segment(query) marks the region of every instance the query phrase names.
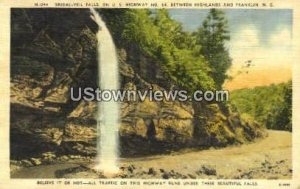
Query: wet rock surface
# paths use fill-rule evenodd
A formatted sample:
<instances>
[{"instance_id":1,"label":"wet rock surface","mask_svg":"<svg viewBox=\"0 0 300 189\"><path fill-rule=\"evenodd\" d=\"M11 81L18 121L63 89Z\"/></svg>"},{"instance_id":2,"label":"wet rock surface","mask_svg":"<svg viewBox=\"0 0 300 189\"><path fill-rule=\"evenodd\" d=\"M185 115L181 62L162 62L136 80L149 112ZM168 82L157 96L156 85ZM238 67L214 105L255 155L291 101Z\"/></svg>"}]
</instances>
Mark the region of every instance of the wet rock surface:
<instances>
[{"instance_id":1,"label":"wet rock surface","mask_svg":"<svg viewBox=\"0 0 300 189\"><path fill-rule=\"evenodd\" d=\"M97 109L97 102L79 101L71 101L70 96L71 88L97 87L97 64L96 47L97 41L95 35L98 28L91 18L88 9L78 9L74 10L66 9L57 10L19 9L13 9L12 14L11 98L11 120L10 124L11 142L11 157L15 160L30 159L49 151L56 154L65 155L95 156L96 152L96 126L97 120L95 116ZM228 109L221 104L202 104L194 105L190 102L184 103L178 101L170 102L165 101L154 102L147 99L142 102L122 102L121 109L121 123L119 128L120 142L120 152L123 157L162 153L187 147L196 147L225 146L231 144L246 143L264 134L257 124L252 124L241 121L239 114L231 114ZM161 81L157 80L157 75L150 73L148 68L141 65L148 61L146 57L141 57L141 62L132 62L134 56L139 56L121 46L118 49L121 89L148 90L169 90L170 86L161 87ZM160 68L155 65L155 69L160 72Z\"/></svg>"}]
</instances>

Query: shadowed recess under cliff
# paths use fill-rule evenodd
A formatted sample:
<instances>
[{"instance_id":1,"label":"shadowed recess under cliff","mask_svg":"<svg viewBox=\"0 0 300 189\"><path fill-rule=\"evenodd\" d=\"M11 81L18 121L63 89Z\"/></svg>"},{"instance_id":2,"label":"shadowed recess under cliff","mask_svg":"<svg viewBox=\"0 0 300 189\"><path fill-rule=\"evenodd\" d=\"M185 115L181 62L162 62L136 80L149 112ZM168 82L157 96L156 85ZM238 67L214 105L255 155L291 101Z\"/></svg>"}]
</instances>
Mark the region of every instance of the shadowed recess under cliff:
<instances>
[{"instance_id":1,"label":"shadowed recess under cliff","mask_svg":"<svg viewBox=\"0 0 300 189\"><path fill-rule=\"evenodd\" d=\"M58 154L77 154L91 156L95 156L96 152L97 102L90 102L84 101L76 102L70 101L70 87L98 87L97 42L96 33L99 26L92 20L88 9L12 9L11 42L11 117L10 125L11 155L12 159L20 159L35 156L47 151L52 151ZM165 101L155 102L147 100L143 102L122 102L120 109L121 124L119 128L120 148L120 156L129 156L168 152L172 150L188 147L207 148L211 146L223 146L244 143L263 135L263 129L254 122L242 120L239 114L231 111L226 103L215 103L169 102ZM213 86L213 80L207 76L203 58L196 59L183 43L174 44L168 41L158 46L149 40L149 44L139 41L129 41L135 39L151 39L159 36L156 31L167 26L158 24L159 20L152 20L148 10L104 9L99 11L106 23L116 44L119 65L120 83L120 89L145 90L151 88L156 90L186 89L188 81L204 81L194 86L208 88ZM174 66L171 59L166 58L164 51L166 43L184 56L177 53L176 57L191 57L187 64ZM180 79L178 75L169 71L178 69L182 71L177 73L189 74L185 66L191 65L196 60L197 65L195 75L186 75ZM148 27L158 29L153 32L144 33ZM137 26L137 22L146 24ZM130 28L135 32L124 30ZM142 18L146 22L139 22Z\"/></svg>"}]
</instances>

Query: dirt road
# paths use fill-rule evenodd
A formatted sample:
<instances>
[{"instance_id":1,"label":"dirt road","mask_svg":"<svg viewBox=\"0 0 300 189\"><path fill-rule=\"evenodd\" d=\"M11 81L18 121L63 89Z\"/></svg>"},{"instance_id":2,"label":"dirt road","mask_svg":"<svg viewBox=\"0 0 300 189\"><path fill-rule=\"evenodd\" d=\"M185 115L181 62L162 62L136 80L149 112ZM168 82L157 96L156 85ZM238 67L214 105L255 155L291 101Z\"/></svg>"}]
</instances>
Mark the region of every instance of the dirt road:
<instances>
[{"instance_id":1,"label":"dirt road","mask_svg":"<svg viewBox=\"0 0 300 189\"><path fill-rule=\"evenodd\" d=\"M268 136L253 143L239 146L233 146L220 149L213 149L198 151L183 151L165 155L158 155L145 157L125 159L120 160L121 173L116 177L131 178L229 178L233 179L246 178L250 179L254 178L261 179L289 179L292 175L292 160L291 154L292 136L290 132L278 131L268 131ZM90 163L72 163L64 163L63 166L49 165L38 166L29 168L21 169L12 175L14 177L34 177L41 176L40 171L46 177L87 178L98 178L99 174L89 169Z\"/></svg>"},{"instance_id":2,"label":"dirt road","mask_svg":"<svg viewBox=\"0 0 300 189\"><path fill-rule=\"evenodd\" d=\"M238 146L234 146L221 149L214 149L199 151L189 152L178 154L159 156L155 156L147 158L142 158L131 160L125 160L124 164L132 164L136 167L147 167L157 169L173 170L182 174L185 175L196 173L194 176L198 177L197 172L205 172L201 176L228 178L237 178L241 177L248 178L290 178L292 170L291 159L291 148L292 140L290 132L278 131L268 131L268 137L265 138L250 144ZM209 174L210 169L212 173Z\"/></svg>"}]
</instances>

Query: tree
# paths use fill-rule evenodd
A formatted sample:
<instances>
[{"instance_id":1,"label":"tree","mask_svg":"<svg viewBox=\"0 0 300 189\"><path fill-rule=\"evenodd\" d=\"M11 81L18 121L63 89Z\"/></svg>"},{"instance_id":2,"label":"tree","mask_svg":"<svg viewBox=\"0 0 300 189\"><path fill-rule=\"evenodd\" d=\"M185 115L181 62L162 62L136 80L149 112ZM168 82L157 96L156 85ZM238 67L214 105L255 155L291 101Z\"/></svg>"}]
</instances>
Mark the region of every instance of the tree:
<instances>
[{"instance_id":1,"label":"tree","mask_svg":"<svg viewBox=\"0 0 300 189\"><path fill-rule=\"evenodd\" d=\"M218 89L222 88L222 85L228 77L226 72L231 65L231 59L228 51L225 47L225 42L230 39L228 28L228 23L226 19L223 11L215 9L211 9L207 17L203 22L202 27L198 29L198 30L195 34L197 39L197 43L201 45L202 48L200 49L199 54L201 54L205 57L208 62L210 67L211 67L211 71L210 75L214 80Z\"/></svg>"},{"instance_id":2,"label":"tree","mask_svg":"<svg viewBox=\"0 0 300 189\"><path fill-rule=\"evenodd\" d=\"M274 117L274 123L273 123L275 126L277 128L275 129L292 131L292 82L291 80L284 86L283 91L283 100L280 107L277 107L277 111Z\"/></svg>"},{"instance_id":3,"label":"tree","mask_svg":"<svg viewBox=\"0 0 300 189\"><path fill-rule=\"evenodd\" d=\"M291 80L286 83L277 84L273 84L269 86L264 86L256 87L252 89L242 89L236 90L231 93L231 104L242 114L247 114L252 117L258 122L263 125L265 125L267 129L285 130L292 131L292 84Z\"/></svg>"},{"instance_id":4,"label":"tree","mask_svg":"<svg viewBox=\"0 0 300 189\"><path fill-rule=\"evenodd\" d=\"M177 21L171 18L167 10L163 9L158 10L138 9L123 9L121 10L105 9L100 11L104 17L109 29L112 33L118 48L124 48L127 53L127 62L133 65L135 69L148 79L151 78L151 82L157 83L167 89L174 87L187 90L191 93L196 90L200 89L205 90L212 90L216 89L214 80L208 75L211 70L204 56L198 53L202 46L196 43L196 37L189 32L183 31L182 25ZM160 81L160 77L155 77L157 70L164 76Z\"/></svg>"}]
</instances>

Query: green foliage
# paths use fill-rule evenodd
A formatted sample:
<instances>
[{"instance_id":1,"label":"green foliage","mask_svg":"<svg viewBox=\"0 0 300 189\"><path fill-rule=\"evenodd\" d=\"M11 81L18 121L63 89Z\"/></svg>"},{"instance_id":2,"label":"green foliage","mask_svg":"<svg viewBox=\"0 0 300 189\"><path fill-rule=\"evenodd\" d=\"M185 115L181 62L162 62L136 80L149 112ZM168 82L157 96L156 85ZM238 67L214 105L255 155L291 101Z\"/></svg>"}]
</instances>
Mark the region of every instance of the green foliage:
<instances>
[{"instance_id":1,"label":"green foliage","mask_svg":"<svg viewBox=\"0 0 300 189\"><path fill-rule=\"evenodd\" d=\"M168 11L164 9L155 10L151 11L146 9L102 9L101 12L105 17L108 25L114 36L115 41L119 47L122 47L135 56L141 55L148 58L147 64L155 61L170 81L170 85L174 85L192 91L198 89L220 89L227 78L226 72L229 68L231 64L231 59L228 51L225 47L225 42L230 39L227 21L224 14L221 10L212 9L196 33L184 32L180 23L170 18ZM134 61L137 62L136 58Z\"/></svg>"},{"instance_id":2,"label":"green foliage","mask_svg":"<svg viewBox=\"0 0 300 189\"><path fill-rule=\"evenodd\" d=\"M241 114L247 114L254 118L254 119L262 124L264 124L267 128L272 129L285 130L292 131L292 83L290 80L289 82L280 84L263 87L258 87L251 89L244 89L236 90L232 92L230 97L231 103Z\"/></svg>"},{"instance_id":3,"label":"green foliage","mask_svg":"<svg viewBox=\"0 0 300 189\"><path fill-rule=\"evenodd\" d=\"M174 85L180 88L186 89L190 92L199 89L207 90L210 89L212 90L216 88L216 84L210 74L213 68L208 63L205 57L199 53L202 44L197 43L196 36L188 32L184 32L180 23L170 18L167 10L161 9L152 12L145 9L122 9L119 14L117 9L106 9L101 12L105 17L108 25L114 36L115 41L118 46L126 49L129 55L133 57L134 61L138 61L136 57L143 56L147 58L146 64L153 63L159 66L165 75L165 79L170 81L170 86Z\"/></svg>"},{"instance_id":4,"label":"green foliage","mask_svg":"<svg viewBox=\"0 0 300 189\"><path fill-rule=\"evenodd\" d=\"M228 28L228 24L223 11L215 9L211 9L206 19L204 20L202 28L198 28L200 29L195 34L198 43L202 46L199 53L203 55L207 60L209 64L212 69L210 75L214 80L216 82L217 88L221 89L224 82L228 77L225 72L227 71L231 65L231 59L228 51L225 47L225 42L230 39Z\"/></svg>"}]
</instances>

